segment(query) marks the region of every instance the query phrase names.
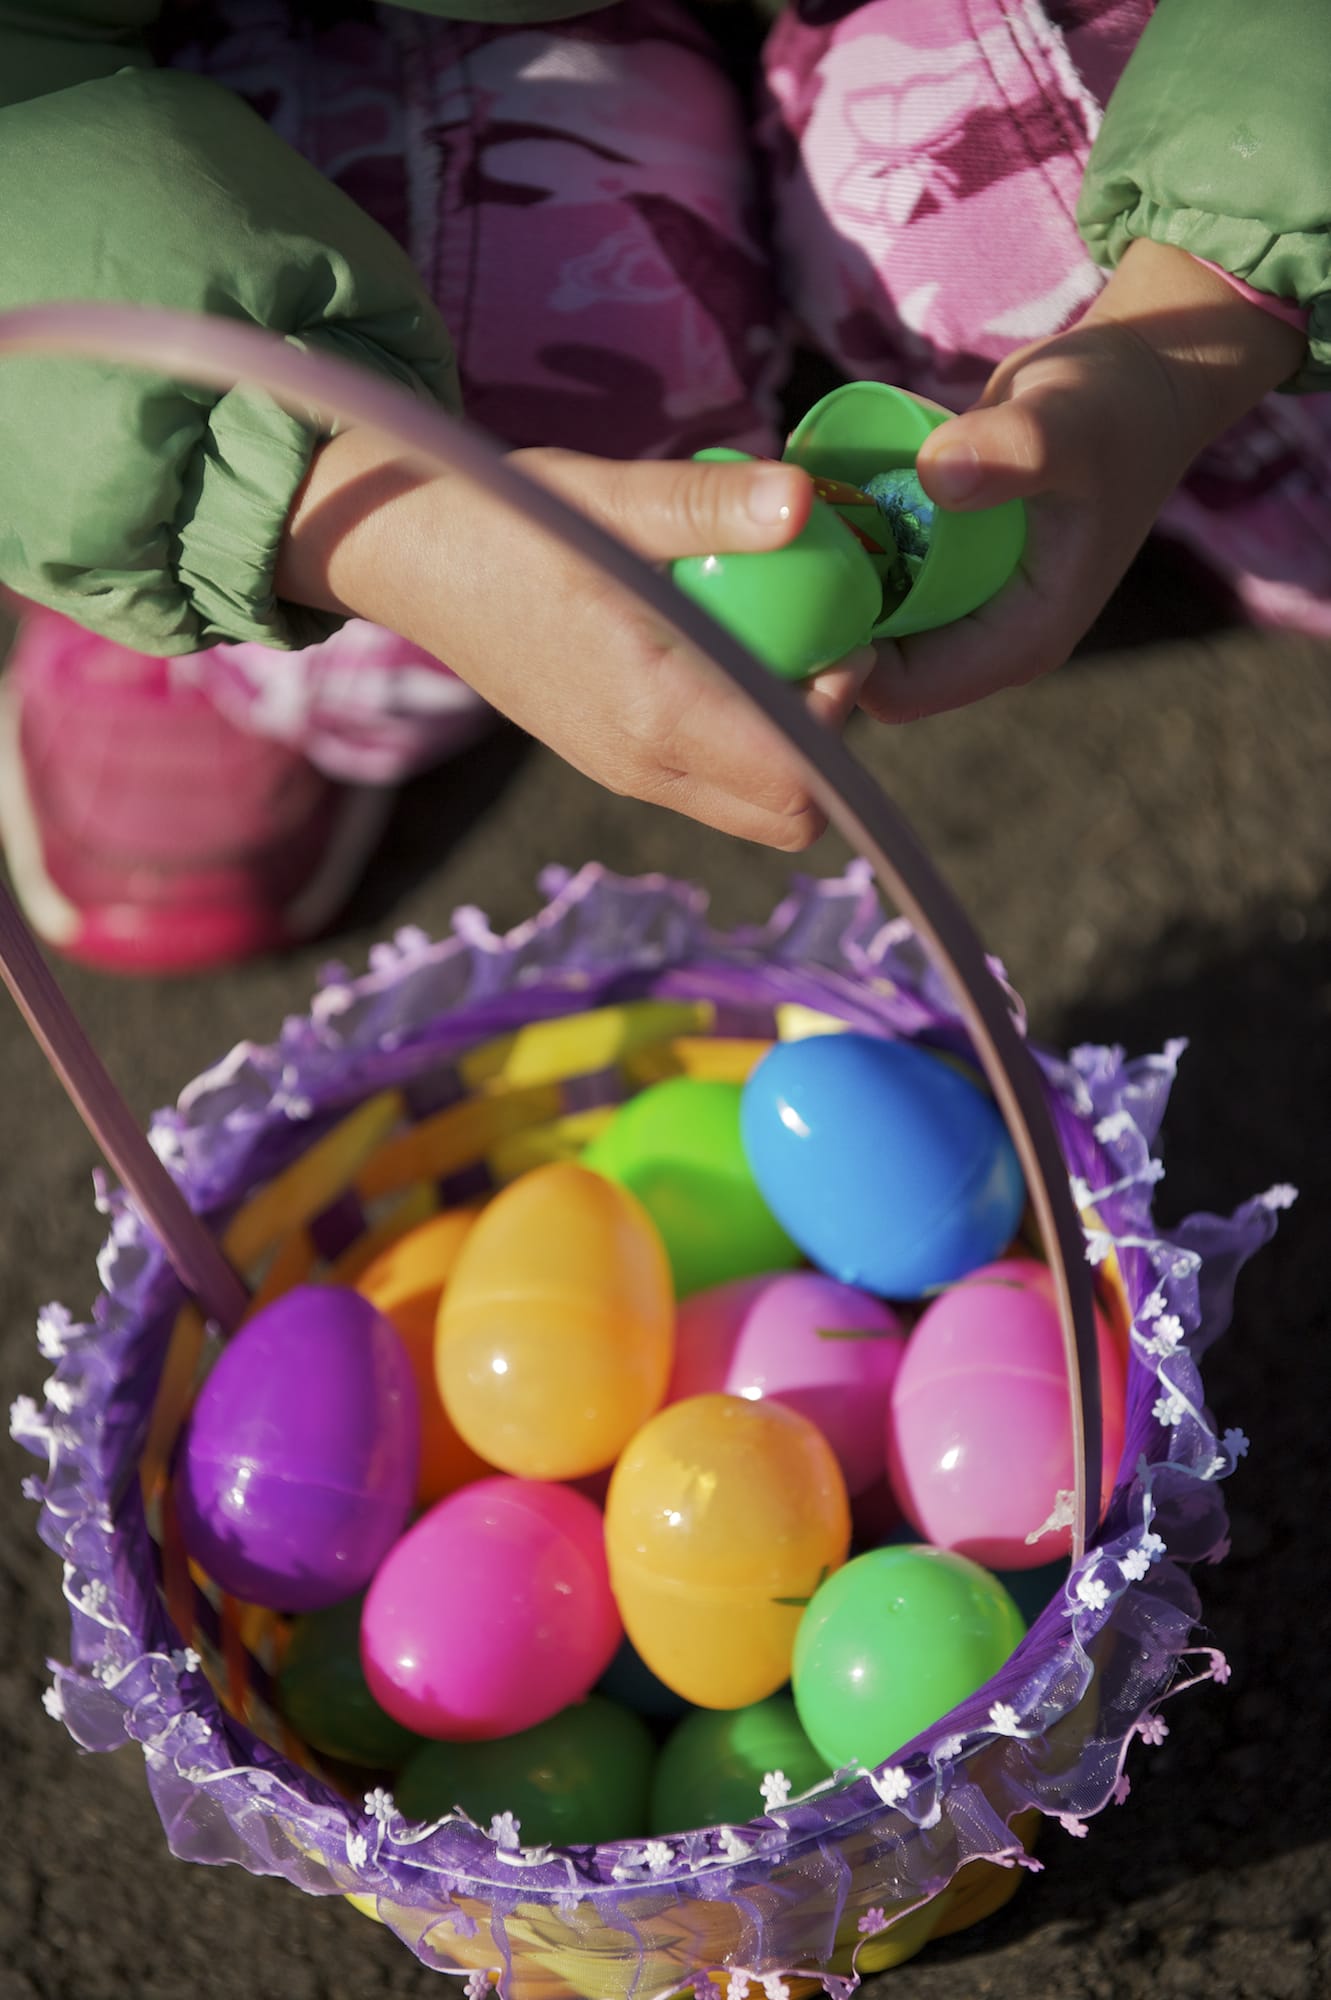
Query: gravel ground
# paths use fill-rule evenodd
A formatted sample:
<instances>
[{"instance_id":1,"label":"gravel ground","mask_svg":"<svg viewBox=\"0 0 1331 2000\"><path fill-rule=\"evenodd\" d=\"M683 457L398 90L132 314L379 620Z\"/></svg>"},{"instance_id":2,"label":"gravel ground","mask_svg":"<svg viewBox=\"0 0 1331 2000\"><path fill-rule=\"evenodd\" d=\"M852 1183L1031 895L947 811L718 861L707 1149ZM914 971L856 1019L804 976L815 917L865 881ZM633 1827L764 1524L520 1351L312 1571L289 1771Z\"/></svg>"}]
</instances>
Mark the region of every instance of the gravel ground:
<instances>
[{"instance_id":1,"label":"gravel ground","mask_svg":"<svg viewBox=\"0 0 1331 2000\"><path fill-rule=\"evenodd\" d=\"M1165 1218L1230 1204L1279 1180L1299 1183L1303 1197L1242 1285L1235 1327L1210 1359L1208 1382L1221 1422L1242 1424L1254 1448L1231 1485L1233 1555L1204 1579L1208 1625L1235 1668L1228 1688L1206 1687L1174 1707L1166 1745L1133 1756L1131 1800L1099 1818L1084 1844L1048 1834L1045 1870L1000 1917L886 1977L895 2000L1133 2000L1143 1995L1300 2000L1331 1994L1331 1815L1324 1811L1331 1540L1322 1504L1331 1071L1331 655L1302 642L1206 628L1211 610L1184 564L1156 551L1141 566L1084 657L1051 682L899 736L860 729L856 747L915 822L1029 1002L1036 1033L1051 1043L1113 1039L1141 1052L1178 1033L1192 1040L1166 1129ZM281 1884L172 1861L149 1803L138 1752L83 1758L40 1707L47 1658L66 1646L58 1570L18 1493L23 1455L0 1445L0 1766L5 1782L0 1889L0 2000L358 2000L444 1991L405 1949L342 1906L305 1898ZM626 873L661 867L709 883L722 919L766 912L789 864L600 793L542 752L503 734L459 768L410 787L373 877L330 945L210 980L124 984L68 972L65 984L135 1107L144 1115L243 1036L266 1037L308 997L317 963L331 953L356 965L376 937L403 920L438 931L458 902L476 902L507 923L530 911L541 864L611 857ZM30 1329L43 1300L89 1305L100 1226L89 1196L92 1149L12 1012L0 1007L0 1407L44 1379ZM828 874L843 860L830 839L804 865Z\"/></svg>"}]
</instances>

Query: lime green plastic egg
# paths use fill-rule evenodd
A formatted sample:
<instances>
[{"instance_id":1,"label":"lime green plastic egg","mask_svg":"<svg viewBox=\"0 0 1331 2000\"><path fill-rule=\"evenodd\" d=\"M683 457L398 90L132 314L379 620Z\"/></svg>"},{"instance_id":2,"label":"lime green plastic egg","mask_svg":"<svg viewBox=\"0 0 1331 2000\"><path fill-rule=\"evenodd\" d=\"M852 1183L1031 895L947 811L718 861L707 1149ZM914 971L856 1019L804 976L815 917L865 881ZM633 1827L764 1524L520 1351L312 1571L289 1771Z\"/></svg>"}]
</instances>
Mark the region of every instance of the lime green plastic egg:
<instances>
[{"instance_id":1,"label":"lime green plastic egg","mask_svg":"<svg viewBox=\"0 0 1331 2000\"><path fill-rule=\"evenodd\" d=\"M795 1643L792 1677L795 1702L801 1724L830 1767L877 1766L975 1692L1003 1666L1025 1633L1024 1620L998 1578L964 1556L930 1547L888 1545L856 1558L821 1584L804 1614Z\"/></svg>"},{"instance_id":2,"label":"lime green plastic egg","mask_svg":"<svg viewBox=\"0 0 1331 2000\"><path fill-rule=\"evenodd\" d=\"M459 1807L484 1828L495 1816L510 1812L518 1823L522 1845L581 1845L642 1835L647 1829L648 1798L655 1743L643 1718L603 1697L594 1695L531 1728L493 1741L460 1743L434 1742L422 1746L397 1777L395 1800L406 1817L430 1823Z\"/></svg>"},{"instance_id":3,"label":"lime green plastic egg","mask_svg":"<svg viewBox=\"0 0 1331 2000\"><path fill-rule=\"evenodd\" d=\"M654 1084L624 1105L583 1156L583 1164L632 1191L652 1218L665 1244L678 1297L744 1277L795 1267L802 1254L769 1210L748 1164L741 1137L742 1085L720 1080L680 1077Z\"/></svg>"},{"instance_id":4,"label":"lime green plastic egg","mask_svg":"<svg viewBox=\"0 0 1331 2000\"><path fill-rule=\"evenodd\" d=\"M652 1783L650 1817L653 1834L675 1833L717 1824L742 1824L769 1810L762 1790L765 1778L779 1774L786 1781L789 1796L798 1796L828 1776L828 1767L808 1739L789 1695L777 1695L734 1711L696 1711L680 1722L660 1751Z\"/></svg>"},{"instance_id":5,"label":"lime green plastic egg","mask_svg":"<svg viewBox=\"0 0 1331 2000\"><path fill-rule=\"evenodd\" d=\"M765 553L718 553L678 559L671 567L676 585L761 658L782 679L799 680L840 659L865 642L882 613L883 589L868 555L834 510L815 499L804 528L784 549ZM749 455L729 448L713 447L695 454L701 460L734 461Z\"/></svg>"},{"instance_id":6,"label":"lime green plastic egg","mask_svg":"<svg viewBox=\"0 0 1331 2000\"><path fill-rule=\"evenodd\" d=\"M278 1678L281 1710L293 1729L316 1751L345 1762L380 1769L394 1769L423 1740L389 1716L375 1701L366 1682L360 1659L360 1629L363 1594L295 1620Z\"/></svg>"}]
</instances>

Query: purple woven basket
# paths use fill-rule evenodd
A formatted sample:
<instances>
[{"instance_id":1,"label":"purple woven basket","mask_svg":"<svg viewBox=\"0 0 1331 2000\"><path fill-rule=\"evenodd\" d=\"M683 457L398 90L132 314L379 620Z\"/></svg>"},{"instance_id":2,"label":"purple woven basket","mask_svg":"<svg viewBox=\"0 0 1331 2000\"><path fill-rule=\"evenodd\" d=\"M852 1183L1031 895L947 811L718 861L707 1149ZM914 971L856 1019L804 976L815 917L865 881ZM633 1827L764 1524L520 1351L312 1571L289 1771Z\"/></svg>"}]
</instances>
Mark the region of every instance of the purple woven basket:
<instances>
[{"instance_id":1,"label":"purple woven basket","mask_svg":"<svg viewBox=\"0 0 1331 2000\"><path fill-rule=\"evenodd\" d=\"M54 1307L40 1323L42 1352L55 1363L44 1406L17 1406L13 1434L46 1463L28 1489L41 1504L41 1534L65 1561L72 1664L58 1669L48 1703L87 1750L139 1742L171 1849L183 1858L281 1874L309 1892L362 1898L425 1962L511 1994L673 1994L709 1978L726 1988L811 1974L837 1995L948 1925L946 1895L969 1862L1038 1868L1016 1826L1032 1810L1077 1835L1097 1810L1127 1794L1125 1763L1134 1739L1158 1740L1157 1706L1169 1691L1226 1673L1220 1653L1191 1645L1200 1610L1189 1569L1224 1553L1227 1520L1219 1482L1244 1446L1238 1432L1217 1435L1204 1406L1199 1360L1227 1320L1236 1269L1273 1231L1280 1189L1223 1219L1198 1215L1165 1239L1152 1224L1153 1150L1177 1051L1129 1063L1115 1050L1088 1048L1038 1062L1078 1198L1097 1215L1087 1254L1116 1264L1133 1318L1125 1448L1111 1505L1092 1545L1000 1676L879 1771L848 1776L744 1826L561 1852L524 1850L501 1821L487 1831L456 1815L430 1830L406 1822L382 1789L352 1802L232 1715L167 1610L138 1472L160 1378L185 1293L134 1210L115 1195L94 1323L79 1326ZM807 1007L871 1032L966 1049L956 1009L901 922L886 922L865 868L834 882L800 882L765 925L725 936L708 930L700 892L658 877L624 881L597 869L543 883L551 899L533 920L500 938L469 910L443 943L407 933L377 951L366 976L328 985L272 1047L241 1047L154 1121L153 1140L195 1208L219 1225L358 1108L392 1089L423 1119L459 1095L459 1057L528 1022L650 1000L707 1004L718 1035L768 1038L779 1008ZM331 1259L365 1227L340 1196L310 1223ZM623 1086L614 1067L567 1083L568 1103L613 1100ZM445 1190L460 1198L485 1181L479 1166Z\"/></svg>"}]
</instances>

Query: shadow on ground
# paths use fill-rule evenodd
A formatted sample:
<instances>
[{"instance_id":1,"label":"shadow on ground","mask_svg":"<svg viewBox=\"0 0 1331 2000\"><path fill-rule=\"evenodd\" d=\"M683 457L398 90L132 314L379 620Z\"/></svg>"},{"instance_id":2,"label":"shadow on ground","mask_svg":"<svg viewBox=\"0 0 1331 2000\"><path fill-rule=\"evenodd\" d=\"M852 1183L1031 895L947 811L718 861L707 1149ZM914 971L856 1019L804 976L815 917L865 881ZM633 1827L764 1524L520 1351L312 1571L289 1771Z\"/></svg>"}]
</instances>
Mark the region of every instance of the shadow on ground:
<instances>
[{"instance_id":1,"label":"shadow on ground","mask_svg":"<svg viewBox=\"0 0 1331 2000\"><path fill-rule=\"evenodd\" d=\"M1255 917L1243 948L1201 925L1179 924L1154 953L1156 976L1111 1005L1078 1004L1061 1011L1048 1036L1060 1046L1115 1040L1134 1050L1157 1049L1185 1023L1190 1038L1166 1121L1166 1173L1156 1209L1165 1223L1201 1207L1222 1211L1280 1181L1297 1184L1301 1198L1241 1281L1234 1327L1207 1360L1208 1397L1222 1424L1239 1423L1254 1447L1228 1487L1234 1547L1223 1565L1197 1574L1210 1637L1228 1653L1233 1682L1185 1696L1162 1749L1137 1748L1127 1765L1134 1789L1126 1806L1102 1813L1083 1847L1051 1827L1040 1849L1050 1869L996 1920L927 1954L896 1989L902 2000L940 2000L945 1993L1017 1994L1019 1967L1029 1994L1325 1994L1325 1924L1328 1871L1325 1746L1331 1738L1331 1696L1323 1667L1331 1642L1331 1521L1325 1497L1331 1315L1327 1303L1328 1203L1331 1199L1331 899L1301 911L1270 910Z\"/></svg>"},{"instance_id":2,"label":"shadow on ground","mask_svg":"<svg viewBox=\"0 0 1331 2000\"><path fill-rule=\"evenodd\" d=\"M498 722L492 732L452 766L443 782L438 771L422 772L401 786L380 852L341 916L339 929L383 926L410 895L440 869L465 837L474 831L507 791L535 747L530 738L506 722Z\"/></svg>"}]
</instances>

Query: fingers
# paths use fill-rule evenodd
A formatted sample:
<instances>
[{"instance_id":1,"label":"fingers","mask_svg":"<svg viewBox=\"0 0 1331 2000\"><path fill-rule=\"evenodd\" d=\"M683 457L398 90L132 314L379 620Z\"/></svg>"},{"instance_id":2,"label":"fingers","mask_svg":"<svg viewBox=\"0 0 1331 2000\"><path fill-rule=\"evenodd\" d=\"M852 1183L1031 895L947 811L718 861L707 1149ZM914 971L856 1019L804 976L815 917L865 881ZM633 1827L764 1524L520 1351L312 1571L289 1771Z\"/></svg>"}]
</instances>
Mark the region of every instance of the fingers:
<instances>
[{"instance_id":1,"label":"fingers","mask_svg":"<svg viewBox=\"0 0 1331 2000\"><path fill-rule=\"evenodd\" d=\"M839 731L859 701L861 693L877 665L878 653L874 645L865 645L835 665L818 674L806 685L805 700L810 713L825 726Z\"/></svg>"},{"instance_id":2,"label":"fingers","mask_svg":"<svg viewBox=\"0 0 1331 2000\"><path fill-rule=\"evenodd\" d=\"M800 763L767 719L741 693L718 680L687 647L663 647L651 684L633 717L633 735L628 752L590 745L594 775L614 772L613 789L663 804L727 833L788 852L802 852L824 832L827 818L814 800ZM867 646L811 681L803 696L810 713L826 728L841 729L877 659L875 649Z\"/></svg>"},{"instance_id":3,"label":"fingers","mask_svg":"<svg viewBox=\"0 0 1331 2000\"><path fill-rule=\"evenodd\" d=\"M1048 492L1083 493L1087 488L1094 441L1084 421L1084 408L1073 417L1057 394L1030 394L968 412L937 428L924 443L918 457L918 473L926 492L941 506L959 511L992 506L1011 499L1029 499Z\"/></svg>"},{"instance_id":4,"label":"fingers","mask_svg":"<svg viewBox=\"0 0 1331 2000\"><path fill-rule=\"evenodd\" d=\"M670 660L668 674L690 673L689 687L673 727L656 735L663 762L695 773L702 783L745 803L772 831L749 835L779 846L808 845L808 839L796 837L815 823L820 833L826 820L813 806L802 765L766 718L740 692L720 683L713 673L694 672L690 655L682 651ZM876 649L867 645L810 681L802 693L806 709L821 726L840 733L877 661Z\"/></svg>"},{"instance_id":5,"label":"fingers","mask_svg":"<svg viewBox=\"0 0 1331 2000\"><path fill-rule=\"evenodd\" d=\"M940 505L962 511L1047 494L1090 500L1103 488L1107 478L1131 473L1149 486L1165 480L1165 489L1195 448L1181 433L1179 405L1158 359L1132 331L1121 326L1085 324L1010 357L996 369L977 407L937 427L920 448L917 466L925 489Z\"/></svg>"},{"instance_id":6,"label":"fingers","mask_svg":"<svg viewBox=\"0 0 1331 2000\"><path fill-rule=\"evenodd\" d=\"M809 476L796 466L758 459L619 462L554 451L531 451L512 455L523 471L549 485L651 561L722 552L759 551L781 547L794 538L807 521L814 494Z\"/></svg>"},{"instance_id":7,"label":"fingers","mask_svg":"<svg viewBox=\"0 0 1331 2000\"><path fill-rule=\"evenodd\" d=\"M1136 343L1098 329L1073 333L998 369L978 407L939 426L921 448L917 464L923 486L941 507L964 511L1018 498L1027 504L1027 539L1020 568L996 597L963 620L882 648L860 701L879 720L901 722L952 709L1035 679L1064 664L1109 597L1187 462L1168 399L1160 396L1154 373L1140 364Z\"/></svg>"},{"instance_id":8,"label":"fingers","mask_svg":"<svg viewBox=\"0 0 1331 2000\"><path fill-rule=\"evenodd\" d=\"M581 562L570 562L554 544L536 535L521 570L502 599L503 614L524 631L520 651L500 648L497 673L491 621L480 620L475 637L478 659L468 674L502 709L581 770L616 792L667 806L731 835L790 852L803 851L826 826L797 760L762 713L668 625L644 614L633 600ZM515 463L654 562L686 554L777 548L799 533L813 502L812 481L800 468L757 460L618 463L544 449L513 453ZM871 648L819 674L805 695L811 713L829 728L842 726L875 659ZM561 610L558 617L523 615L529 600ZM454 566L465 568L464 553L453 547ZM455 646L449 660L468 665Z\"/></svg>"},{"instance_id":9,"label":"fingers","mask_svg":"<svg viewBox=\"0 0 1331 2000\"><path fill-rule=\"evenodd\" d=\"M875 720L899 725L965 706L1011 686L1022 685L1061 664L1067 655L1055 646L1046 651L1043 636L1033 642L1028 630L1015 639L1011 627L996 627L978 614L944 628L880 646L878 660L861 693L860 706Z\"/></svg>"},{"instance_id":10,"label":"fingers","mask_svg":"<svg viewBox=\"0 0 1331 2000\"><path fill-rule=\"evenodd\" d=\"M725 834L788 853L803 853L821 836L826 826L826 818L812 801L807 799L797 811L775 812L726 790L679 774L676 782L663 782L653 800Z\"/></svg>"},{"instance_id":11,"label":"fingers","mask_svg":"<svg viewBox=\"0 0 1331 2000\"><path fill-rule=\"evenodd\" d=\"M710 686L709 679L699 672L683 711L662 726L650 745L640 738L616 745L609 755L596 745L588 762L580 755L572 759L618 792L668 807L726 833L789 852L801 852L820 836L826 824L799 766L778 735L742 695ZM686 654L678 655L673 671L692 676L696 670Z\"/></svg>"},{"instance_id":12,"label":"fingers","mask_svg":"<svg viewBox=\"0 0 1331 2000\"><path fill-rule=\"evenodd\" d=\"M1107 599L1134 552L1131 540L1120 546L1086 528L1073 507L1066 512L1036 503L1027 560L993 600L958 622L878 647L878 658L860 697L860 705L876 720L900 724L961 707L1008 688L1023 686L1063 666ZM1150 516L1139 525L1143 536Z\"/></svg>"}]
</instances>

